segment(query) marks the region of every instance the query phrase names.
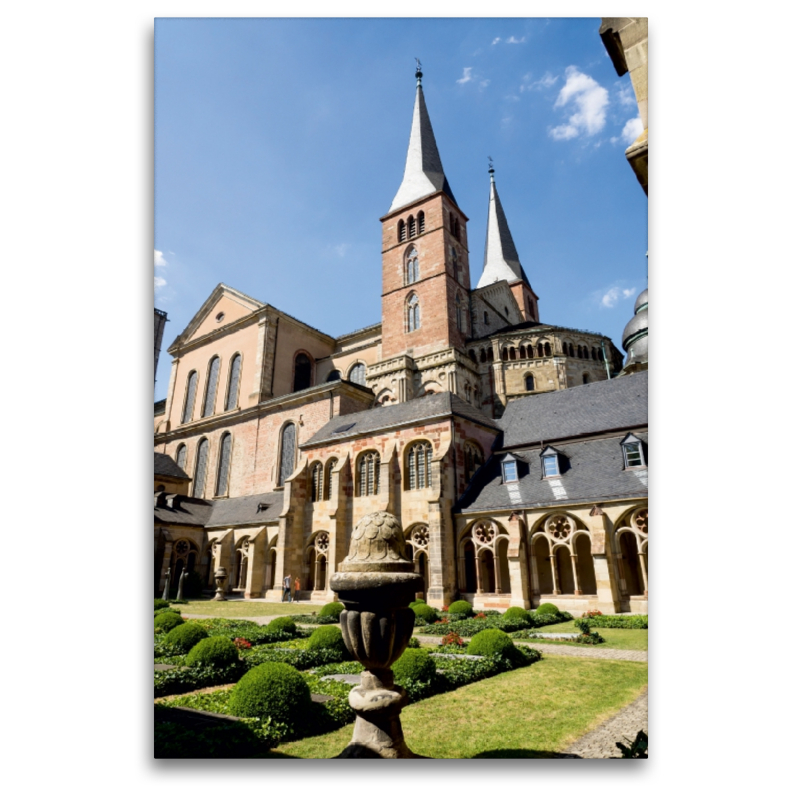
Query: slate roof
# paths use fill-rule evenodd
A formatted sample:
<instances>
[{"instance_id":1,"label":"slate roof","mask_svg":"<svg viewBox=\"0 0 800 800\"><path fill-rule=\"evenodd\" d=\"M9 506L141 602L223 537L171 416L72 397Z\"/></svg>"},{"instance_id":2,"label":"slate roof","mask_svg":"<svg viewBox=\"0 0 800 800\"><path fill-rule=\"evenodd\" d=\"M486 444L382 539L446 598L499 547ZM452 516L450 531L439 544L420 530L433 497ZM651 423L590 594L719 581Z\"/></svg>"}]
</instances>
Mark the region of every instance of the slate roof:
<instances>
[{"instance_id":1,"label":"slate roof","mask_svg":"<svg viewBox=\"0 0 800 800\"><path fill-rule=\"evenodd\" d=\"M503 431L502 448L511 448L563 439L573 438L615 430L640 428L648 424L648 371L574 387L559 391L519 398L509 403L500 422Z\"/></svg>"},{"instance_id":2,"label":"slate roof","mask_svg":"<svg viewBox=\"0 0 800 800\"><path fill-rule=\"evenodd\" d=\"M542 507L558 504L584 502L596 502L647 496L647 468L625 470L621 443L627 433L605 438L559 445L562 465L563 474L558 478L543 479L540 460L541 447L512 452L516 457L529 465L518 461L519 482L503 485L501 477L501 455L494 455L478 473L457 505L457 511L470 512L504 509ZM637 436L647 443L647 433L637 432Z\"/></svg>"},{"instance_id":3,"label":"slate roof","mask_svg":"<svg viewBox=\"0 0 800 800\"><path fill-rule=\"evenodd\" d=\"M159 416L164 414L166 409L166 399L162 399L162 400L154 402L154 416Z\"/></svg>"},{"instance_id":4,"label":"slate roof","mask_svg":"<svg viewBox=\"0 0 800 800\"><path fill-rule=\"evenodd\" d=\"M306 442L300 446L302 450L321 443L363 436L371 432L412 423L446 415L459 416L495 430L499 430L498 421L493 420L451 392L443 392L401 403L379 407L351 414L334 417ZM336 430L352 425L345 430Z\"/></svg>"},{"instance_id":5,"label":"slate roof","mask_svg":"<svg viewBox=\"0 0 800 800\"><path fill-rule=\"evenodd\" d=\"M211 527L240 525L254 523L260 523L277 520L282 510L284 501L284 493L281 491L258 494L236 498L217 500L213 501L213 507L206 526ZM269 507L262 511L258 511L259 504L265 504Z\"/></svg>"},{"instance_id":6,"label":"slate roof","mask_svg":"<svg viewBox=\"0 0 800 800\"><path fill-rule=\"evenodd\" d=\"M201 499L178 495L180 509L154 507L154 522L172 525L176 524L201 527L206 525L212 510L212 503Z\"/></svg>"},{"instance_id":7,"label":"slate roof","mask_svg":"<svg viewBox=\"0 0 800 800\"><path fill-rule=\"evenodd\" d=\"M188 480L189 476L177 464L171 457L161 453L154 453L154 476L174 477L175 478Z\"/></svg>"}]
</instances>

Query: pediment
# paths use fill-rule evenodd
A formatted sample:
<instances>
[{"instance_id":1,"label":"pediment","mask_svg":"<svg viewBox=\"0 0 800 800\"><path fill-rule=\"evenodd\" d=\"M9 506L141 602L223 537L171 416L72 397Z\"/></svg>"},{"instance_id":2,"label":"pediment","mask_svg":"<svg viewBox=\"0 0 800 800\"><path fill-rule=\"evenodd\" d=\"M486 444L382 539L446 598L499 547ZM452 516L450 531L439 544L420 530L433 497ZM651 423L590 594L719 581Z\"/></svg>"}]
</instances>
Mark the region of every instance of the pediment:
<instances>
[{"instance_id":1,"label":"pediment","mask_svg":"<svg viewBox=\"0 0 800 800\"><path fill-rule=\"evenodd\" d=\"M171 352L176 346L192 342L251 314L265 305L261 302L224 284L219 284L203 304L184 330L176 339L167 351Z\"/></svg>"}]
</instances>

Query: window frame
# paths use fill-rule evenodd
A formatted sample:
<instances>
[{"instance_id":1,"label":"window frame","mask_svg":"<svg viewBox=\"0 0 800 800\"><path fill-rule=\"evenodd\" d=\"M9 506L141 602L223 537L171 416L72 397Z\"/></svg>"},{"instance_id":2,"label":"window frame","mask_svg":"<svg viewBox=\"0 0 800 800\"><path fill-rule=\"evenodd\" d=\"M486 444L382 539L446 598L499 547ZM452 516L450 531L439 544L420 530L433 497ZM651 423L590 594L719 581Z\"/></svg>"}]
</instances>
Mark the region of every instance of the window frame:
<instances>
[{"instance_id":1,"label":"window frame","mask_svg":"<svg viewBox=\"0 0 800 800\"><path fill-rule=\"evenodd\" d=\"M227 497L229 492L229 487L231 471L233 451L233 438L230 431L224 431L219 441L219 446L217 470L217 474L215 480L215 490L214 497ZM223 463L224 445L226 438L230 442L227 459L225 482L225 486L221 485L221 476Z\"/></svg>"},{"instance_id":2,"label":"window frame","mask_svg":"<svg viewBox=\"0 0 800 800\"><path fill-rule=\"evenodd\" d=\"M633 433L628 433L620 443L623 457L623 469L628 470L642 469L647 467L647 463L645 455L645 442ZM638 452L638 458L640 463L631 465L630 461L628 448L636 447Z\"/></svg>"},{"instance_id":3,"label":"window frame","mask_svg":"<svg viewBox=\"0 0 800 800\"><path fill-rule=\"evenodd\" d=\"M197 370L193 369L189 373L187 377L186 388L184 398L184 407L181 416L181 424L187 424L193 420L194 407L196 403L197 389L197 384L199 381L199 376ZM191 403L190 396L191 383L193 376L195 380L194 389L191 393Z\"/></svg>"},{"instance_id":4,"label":"window frame","mask_svg":"<svg viewBox=\"0 0 800 800\"><path fill-rule=\"evenodd\" d=\"M216 412L216 400L219 384L219 374L221 363L220 355L215 355L209 360L207 371L205 388L201 410L201 419L203 419L214 416ZM217 366L213 390L211 390L211 381L215 362ZM211 405L210 411L206 412L209 405L209 400Z\"/></svg>"},{"instance_id":5,"label":"window frame","mask_svg":"<svg viewBox=\"0 0 800 800\"><path fill-rule=\"evenodd\" d=\"M242 363L243 359L241 353L237 351L231 358L229 362L229 367L228 378L225 392L224 407L223 409L225 412L234 410L238 408L239 395L241 384ZM239 360L239 368L235 390L235 396L231 399L231 394L233 371L234 364L237 357Z\"/></svg>"}]
</instances>

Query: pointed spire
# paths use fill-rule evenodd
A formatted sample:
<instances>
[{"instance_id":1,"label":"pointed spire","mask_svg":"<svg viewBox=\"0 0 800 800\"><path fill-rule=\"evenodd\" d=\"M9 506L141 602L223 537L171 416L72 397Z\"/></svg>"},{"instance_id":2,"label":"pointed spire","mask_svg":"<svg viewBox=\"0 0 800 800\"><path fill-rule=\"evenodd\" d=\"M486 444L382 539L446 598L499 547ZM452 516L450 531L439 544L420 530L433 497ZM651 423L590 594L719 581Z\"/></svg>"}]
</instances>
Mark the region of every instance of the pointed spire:
<instances>
[{"instance_id":1,"label":"pointed spire","mask_svg":"<svg viewBox=\"0 0 800 800\"><path fill-rule=\"evenodd\" d=\"M521 265L496 188L494 176L495 171L490 156L490 196L483 271L476 288L481 288L500 280L506 280L511 283L520 280L530 283Z\"/></svg>"},{"instance_id":2,"label":"pointed spire","mask_svg":"<svg viewBox=\"0 0 800 800\"><path fill-rule=\"evenodd\" d=\"M416 94L411 131L403 180L390 208L389 213L397 209L436 192L443 190L455 204L456 202L444 173L430 120L426 106L421 81L422 77L421 64L417 58L416 81Z\"/></svg>"}]
</instances>

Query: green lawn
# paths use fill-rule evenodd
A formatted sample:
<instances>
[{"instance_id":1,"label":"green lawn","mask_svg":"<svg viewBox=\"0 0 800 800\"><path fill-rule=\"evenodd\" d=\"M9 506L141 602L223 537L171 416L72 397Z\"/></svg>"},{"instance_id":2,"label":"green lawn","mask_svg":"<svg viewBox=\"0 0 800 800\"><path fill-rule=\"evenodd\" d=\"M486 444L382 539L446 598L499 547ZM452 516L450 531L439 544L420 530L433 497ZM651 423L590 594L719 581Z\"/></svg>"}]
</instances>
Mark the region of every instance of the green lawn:
<instances>
[{"instance_id":1,"label":"green lawn","mask_svg":"<svg viewBox=\"0 0 800 800\"><path fill-rule=\"evenodd\" d=\"M171 607L183 614L197 614L223 618L238 617L255 617L277 615L311 614L320 610L323 605L304 603L277 603L230 601L218 602L211 600L194 600L184 604Z\"/></svg>"},{"instance_id":2,"label":"green lawn","mask_svg":"<svg viewBox=\"0 0 800 800\"><path fill-rule=\"evenodd\" d=\"M548 656L543 660L531 666L493 677L411 705L403 711L402 720L407 743L418 754L439 758L546 758L560 751L636 698L647 685L647 665L642 663ZM338 754L350 741L353 726L349 725L329 734L280 745L268 757L330 758Z\"/></svg>"},{"instance_id":3,"label":"green lawn","mask_svg":"<svg viewBox=\"0 0 800 800\"><path fill-rule=\"evenodd\" d=\"M617 649L647 651L648 647L648 629L638 629L596 628L595 630L606 640L604 644L598 645L585 645L569 642L555 641L551 644L566 645L577 648L592 649ZM541 627L539 631L549 633L575 633L579 632L572 621ZM532 640L535 646L537 640ZM543 643L547 640L538 640Z\"/></svg>"}]
</instances>

